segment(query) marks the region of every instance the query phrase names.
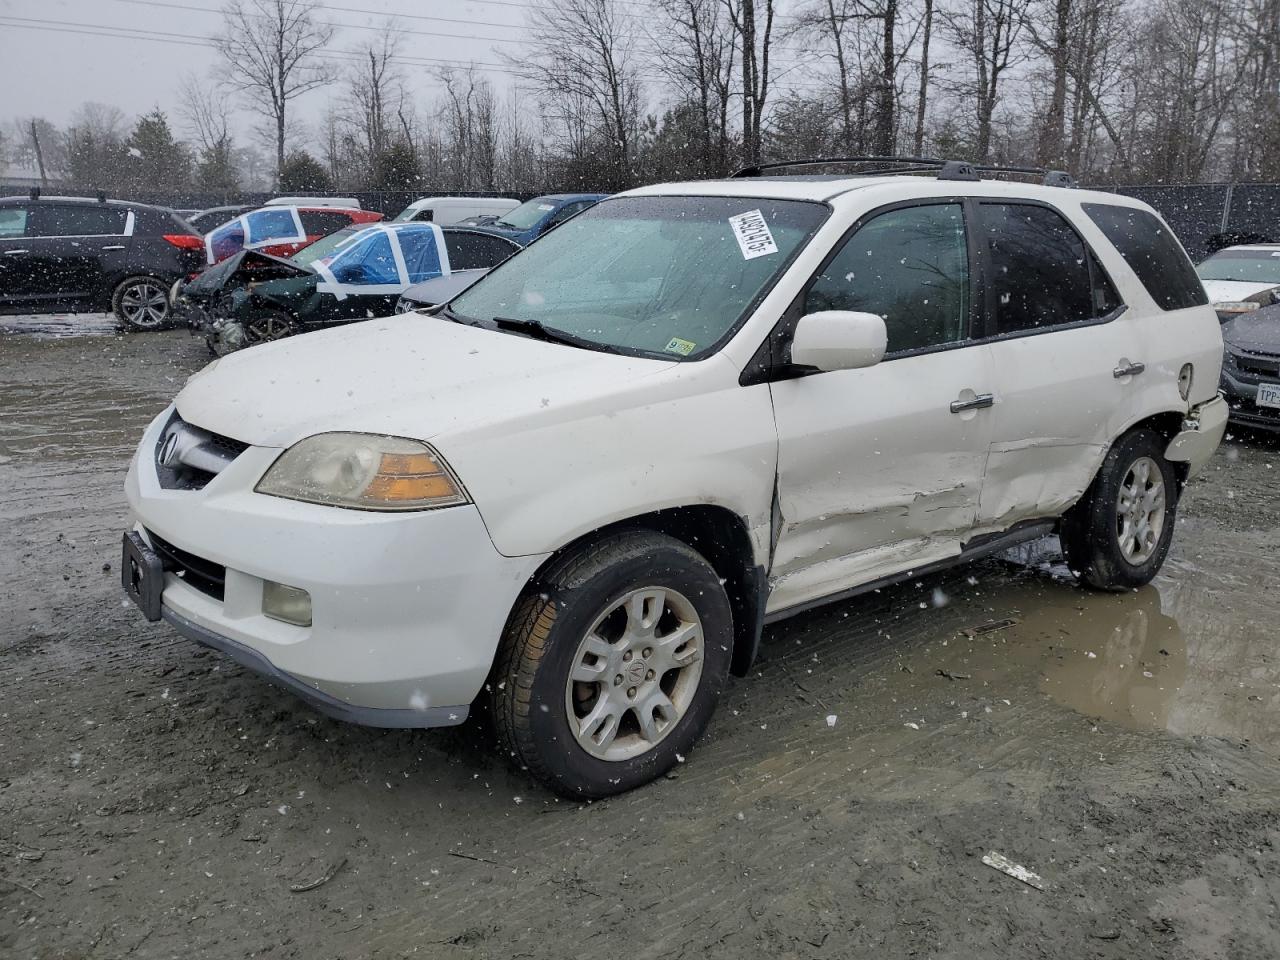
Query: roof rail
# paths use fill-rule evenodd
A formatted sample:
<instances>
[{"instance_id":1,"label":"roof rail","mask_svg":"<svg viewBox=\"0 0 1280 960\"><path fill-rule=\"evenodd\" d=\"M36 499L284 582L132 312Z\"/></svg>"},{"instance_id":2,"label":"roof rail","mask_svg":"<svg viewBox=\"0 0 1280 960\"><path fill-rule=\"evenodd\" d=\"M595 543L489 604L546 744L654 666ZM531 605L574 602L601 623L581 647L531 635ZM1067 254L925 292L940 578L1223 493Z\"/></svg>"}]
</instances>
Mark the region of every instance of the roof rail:
<instances>
[{"instance_id":1,"label":"roof rail","mask_svg":"<svg viewBox=\"0 0 1280 960\"><path fill-rule=\"evenodd\" d=\"M903 156L850 156L846 157L811 158L763 163L745 167L732 174L731 178L746 178L762 176L766 171L801 166L819 166L837 164L874 163L913 167L941 167L948 162L940 159Z\"/></svg>"},{"instance_id":2,"label":"roof rail","mask_svg":"<svg viewBox=\"0 0 1280 960\"><path fill-rule=\"evenodd\" d=\"M918 173L930 169L938 169L937 179L943 180L976 182L985 174L1009 174L1042 177L1042 185L1069 188L1077 186L1075 180L1065 171L1048 171L1038 167L985 164L974 164L967 161L911 156L852 156L844 157L809 158L763 163L745 167L732 174L732 178L760 177L768 171L797 167L806 167L842 164L881 164L884 168L853 173L856 177L905 173Z\"/></svg>"}]
</instances>

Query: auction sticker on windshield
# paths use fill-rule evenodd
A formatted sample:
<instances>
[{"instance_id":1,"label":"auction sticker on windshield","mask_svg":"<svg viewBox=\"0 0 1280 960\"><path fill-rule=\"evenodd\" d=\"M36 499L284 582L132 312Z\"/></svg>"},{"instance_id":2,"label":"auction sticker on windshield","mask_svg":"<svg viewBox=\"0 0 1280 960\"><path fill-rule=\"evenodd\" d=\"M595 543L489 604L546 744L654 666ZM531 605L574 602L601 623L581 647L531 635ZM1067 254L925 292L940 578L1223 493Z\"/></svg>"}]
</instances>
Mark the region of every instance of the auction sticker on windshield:
<instances>
[{"instance_id":1,"label":"auction sticker on windshield","mask_svg":"<svg viewBox=\"0 0 1280 960\"><path fill-rule=\"evenodd\" d=\"M778 250L765 219L760 210L755 210L729 217L728 222L733 230L744 259L749 260L778 252Z\"/></svg>"},{"instance_id":2,"label":"auction sticker on windshield","mask_svg":"<svg viewBox=\"0 0 1280 960\"><path fill-rule=\"evenodd\" d=\"M1256 400L1258 405L1273 408L1280 408L1280 384L1276 384L1264 383L1259 385Z\"/></svg>"},{"instance_id":3,"label":"auction sticker on windshield","mask_svg":"<svg viewBox=\"0 0 1280 960\"><path fill-rule=\"evenodd\" d=\"M666 351L676 353L683 356L687 356L697 347L695 342L673 337L664 348Z\"/></svg>"}]
</instances>

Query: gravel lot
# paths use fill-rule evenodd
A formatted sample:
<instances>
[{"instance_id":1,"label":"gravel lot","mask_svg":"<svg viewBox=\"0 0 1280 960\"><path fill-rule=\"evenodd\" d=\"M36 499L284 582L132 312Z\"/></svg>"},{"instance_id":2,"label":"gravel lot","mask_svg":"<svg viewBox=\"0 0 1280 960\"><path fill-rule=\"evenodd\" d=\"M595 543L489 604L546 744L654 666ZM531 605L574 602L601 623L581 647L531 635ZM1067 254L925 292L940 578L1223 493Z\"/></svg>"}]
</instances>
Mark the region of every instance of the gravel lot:
<instances>
[{"instance_id":1,"label":"gravel lot","mask_svg":"<svg viewBox=\"0 0 1280 960\"><path fill-rule=\"evenodd\" d=\"M104 317L0 318L0 584L0 956L18 958L380 958L421 957L844 958L856 957L1255 958L1280 956L1280 559L1280 448L1263 436L1234 436L1185 498L1171 558L1157 584L1123 596L1083 592L1051 566L1052 545L830 607L771 629L754 676L732 682L707 738L672 777L628 795L591 805L560 802L492 756L482 718L454 731L409 732L362 729L328 720L225 659L140 618L117 584L125 466L141 429L206 358L204 345L181 332L120 337ZM1040 875L1040 890L981 862L993 850Z\"/></svg>"}]
</instances>

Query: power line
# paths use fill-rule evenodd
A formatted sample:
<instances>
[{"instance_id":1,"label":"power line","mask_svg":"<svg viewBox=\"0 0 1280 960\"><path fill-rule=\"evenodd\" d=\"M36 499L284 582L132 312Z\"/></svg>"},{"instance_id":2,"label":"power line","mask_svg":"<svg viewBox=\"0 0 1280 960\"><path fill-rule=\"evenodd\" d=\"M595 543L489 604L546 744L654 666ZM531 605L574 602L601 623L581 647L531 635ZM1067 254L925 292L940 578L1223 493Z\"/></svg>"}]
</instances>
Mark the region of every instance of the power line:
<instances>
[{"instance_id":1,"label":"power line","mask_svg":"<svg viewBox=\"0 0 1280 960\"><path fill-rule=\"evenodd\" d=\"M15 28L123 39L130 39L197 46L213 49L218 47L214 37L139 28L116 27L108 24L16 17L5 14L0 19L10 21L4 25ZM507 64L473 59L457 59L397 54L387 59L393 62L414 66L461 68L474 65L514 77L524 77L523 73ZM314 54L317 58L346 63L363 62L365 53L354 50L321 51ZM665 83L670 79L661 75L638 73L638 77L653 83ZM813 85L790 84L789 89L802 90L822 89Z\"/></svg>"}]
</instances>

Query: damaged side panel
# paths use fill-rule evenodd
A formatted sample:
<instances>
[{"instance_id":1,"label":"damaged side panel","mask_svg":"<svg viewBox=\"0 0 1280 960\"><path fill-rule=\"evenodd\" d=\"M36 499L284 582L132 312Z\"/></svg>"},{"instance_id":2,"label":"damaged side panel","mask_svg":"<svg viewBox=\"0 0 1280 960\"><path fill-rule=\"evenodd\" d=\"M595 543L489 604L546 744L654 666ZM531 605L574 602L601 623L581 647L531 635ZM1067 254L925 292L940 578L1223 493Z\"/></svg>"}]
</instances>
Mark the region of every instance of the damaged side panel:
<instances>
[{"instance_id":1,"label":"damaged side panel","mask_svg":"<svg viewBox=\"0 0 1280 960\"><path fill-rule=\"evenodd\" d=\"M990 438L990 411L981 408L951 412L951 402L989 391L991 375L987 346L978 344L931 354L890 359L870 368L814 375L772 384L779 439L776 544L771 572L771 613L882 576L958 554L975 521Z\"/></svg>"}]
</instances>

